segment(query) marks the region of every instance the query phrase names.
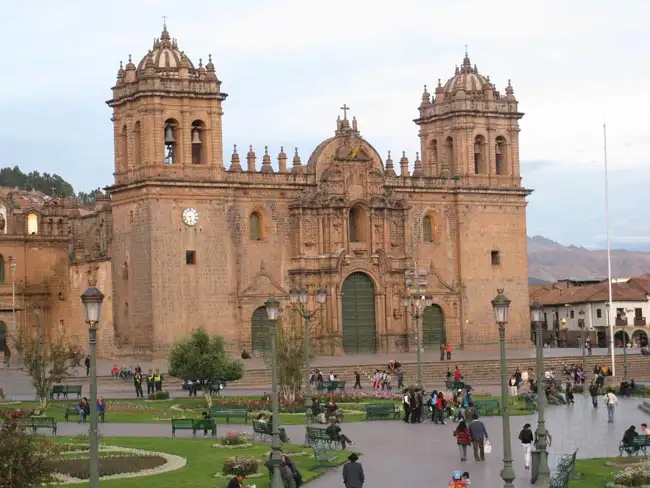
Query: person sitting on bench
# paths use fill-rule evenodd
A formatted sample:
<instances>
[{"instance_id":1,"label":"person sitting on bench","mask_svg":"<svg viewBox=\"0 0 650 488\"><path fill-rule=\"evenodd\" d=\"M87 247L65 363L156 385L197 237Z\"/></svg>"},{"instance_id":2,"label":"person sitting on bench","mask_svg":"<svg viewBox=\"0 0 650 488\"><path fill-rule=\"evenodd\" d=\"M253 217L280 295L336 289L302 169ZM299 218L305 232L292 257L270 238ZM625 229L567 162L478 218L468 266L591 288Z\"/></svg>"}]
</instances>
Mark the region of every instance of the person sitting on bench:
<instances>
[{"instance_id":1,"label":"person sitting on bench","mask_svg":"<svg viewBox=\"0 0 650 488\"><path fill-rule=\"evenodd\" d=\"M90 407L88 401L86 397L84 397L76 407L76 410L79 415L79 423L84 422L85 422L86 418L90 413Z\"/></svg>"},{"instance_id":2,"label":"person sitting on bench","mask_svg":"<svg viewBox=\"0 0 650 488\"><path fill-rule=\"evenodd\" d=\"M342 443L342 449L346 449L346 444L353 445L354 443L345 435L341 432L341 427L333 420L326 429L326 431L329 436L331 440Z\"/></svg>"},{"instance_id":3,"label":"person sitting on bench","mask_svg":"<svg viewBox=\"0 0 650 488\"><path fill-rule=\"evenodd\" d=\"M622 440L622 444L626 453L631 456L634 453L633 442L638 435L636 431L636 426L632 425L625 431Z\"/></svg>"}]
</instances>

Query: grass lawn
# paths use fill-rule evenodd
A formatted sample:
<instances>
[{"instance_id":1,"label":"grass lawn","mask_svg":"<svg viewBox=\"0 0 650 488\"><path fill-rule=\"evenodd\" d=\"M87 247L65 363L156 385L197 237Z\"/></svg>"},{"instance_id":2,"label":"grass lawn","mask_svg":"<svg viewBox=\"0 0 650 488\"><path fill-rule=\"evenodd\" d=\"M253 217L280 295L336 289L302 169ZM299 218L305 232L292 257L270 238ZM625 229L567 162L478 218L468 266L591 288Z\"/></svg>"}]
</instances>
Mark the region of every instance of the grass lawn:
<instances>
[{"instance_id":1,"label":"grass lawn","mask_svg":"<svg viewBox=\"0 0 650 488\"><path fill-rule=\"evenodd\" d=\"M238 456L252 457L266 462L271 445L255 443L253 447L238 449L222 449L213 447L215 439L179 439L122 437L118 438L102 438L102 444L175 454L187 458L187 465L183 468L172 472L134 478L100 481L103 488L176 488L180 487L205 488L225 488L229 480L225 478L214 478L215 473L221 470L224 460L229 457ZM325 470L315 468L315 461L311 449L293 445L284 445L283 450L289 454L297 452L310 452L310 455L296 456L292 458L300 470L306 482L320 476ZM266 476L258 478L252 478L246 483L254 484L259 488L269 488L269 482L266 468L262 465L260 469ZM336 455L336 463L341 464L346 461L350 451L330 451L331 455ZM58 437L56 442L75 442L74 438ZM85 487L89 484L76 484L72 486Z\"/></svg>"},{"instance_id":2,"label":"grass lawn","mask_svg":"<svg viewBox=\"0 0 650 488\"><path fill-rule=\"evenodd\" d=\"M599 488L604 486L605 482L611 482L613 474L623 468L621 467L605 466L608 462L621 464L636 463L642 462L646 458L640 457L628 457L622 458L601 458L581 460L577 460L575 471L581 474L581 479L570 481L569 488Z\"/></svg>"},{"instance_id":3,"label":"grass lawn","mask_svg":"<svg viewBox=\"0 0 650 488\"><path fill-rule=\"evenodd\" d=\"M190 398L185 397L169 400L113 399L106 400L107 404L106 423L136 423L140 424L169 423L171 418L199 418L206 407L204 397ZM337 404L344 411L343 422L359 422L365 420L365 406L369 403L391 403L395 400L367 398L357 402L342 402ZM67 400L53 400L47 408L47 415L54 417L59 422L64 422L65 407L78 403L73 399ZM300 425L305 423L305 413L280 413L280 425ZM510 414L514 416L531 414L531 410L526 408L523 399L509 399ZM261 402L260 397L223 397L214 400L215 404L225 401L236 403L253 402ZM4 404L0 402L0 408L39 408L38 402L10 402ZM491 399L500 401L500 397L486 396L476 396L477 400ZM233 419L230 423L243 423L243 419ZM77 422L77 415L69 417L71 421ZM215 419L219 423L226 423L224 419ZM255 411L256 407L250 410Z\"/></svg>"}]
</instances>

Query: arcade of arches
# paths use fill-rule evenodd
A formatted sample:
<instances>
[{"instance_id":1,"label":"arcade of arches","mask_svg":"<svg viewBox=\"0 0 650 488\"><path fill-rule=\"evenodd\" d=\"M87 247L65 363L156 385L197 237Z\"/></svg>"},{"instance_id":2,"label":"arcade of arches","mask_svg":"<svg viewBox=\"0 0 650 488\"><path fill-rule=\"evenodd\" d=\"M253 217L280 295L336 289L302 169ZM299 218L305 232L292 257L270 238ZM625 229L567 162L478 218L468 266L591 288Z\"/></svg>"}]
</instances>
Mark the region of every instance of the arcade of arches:
<instances>
[{"instance_id":1,"label":"arcade of arches","mask_svg":"<svg viewBox=\"0 0 650 488\"><path fill-rule=\"evenodd\" d=\"M634 330L631 334L626 331L620 330L614 333L615 342L617 346L623 344L624 337L628 344L631 344L635 347L643 346L648 344L648 336L646 332L642 330Z\"/></svg>"},{"instance_id":2,"label":"arcade of arches","mask_svg":"<svg viewBox=\"0 0 650 488\"><path fill-rule=\"evenodd\" d=\"M344 353L353 354L374 353L378 352L378 328L376 310L377 303L375 286L372 279L368 274L361 272L354 272L345 279L341 288L342 336L342 348ZM446 341L444 312L439 305L434 304L424 310L421 317L422 347L426 350L437 350L441 344ZM265 308L261 306L254 311L251 318L251 347L253 353L260 353L267 349L268 337L268 331L271 323L267 317Z\"/></svg>"}]
</instances>

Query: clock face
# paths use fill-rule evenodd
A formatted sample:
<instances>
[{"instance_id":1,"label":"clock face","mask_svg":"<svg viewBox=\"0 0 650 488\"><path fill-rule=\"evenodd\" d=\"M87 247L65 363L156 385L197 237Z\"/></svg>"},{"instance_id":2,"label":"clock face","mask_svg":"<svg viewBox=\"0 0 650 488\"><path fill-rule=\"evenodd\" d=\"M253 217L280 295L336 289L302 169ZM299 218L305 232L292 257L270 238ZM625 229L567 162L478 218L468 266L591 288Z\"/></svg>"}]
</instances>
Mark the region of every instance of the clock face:
<instances>
[{"instance_id":1,"label":"clock face","mask_svg":"<svg viewBox=\"0 0 650 488\"><path fill-rule=\"evenodd\" d=\"M185 224L189 226L193 226L197 224L199 216L197 210L194 208L185 208L182 213L182 219Z\"/></svg>"}]
</instances>

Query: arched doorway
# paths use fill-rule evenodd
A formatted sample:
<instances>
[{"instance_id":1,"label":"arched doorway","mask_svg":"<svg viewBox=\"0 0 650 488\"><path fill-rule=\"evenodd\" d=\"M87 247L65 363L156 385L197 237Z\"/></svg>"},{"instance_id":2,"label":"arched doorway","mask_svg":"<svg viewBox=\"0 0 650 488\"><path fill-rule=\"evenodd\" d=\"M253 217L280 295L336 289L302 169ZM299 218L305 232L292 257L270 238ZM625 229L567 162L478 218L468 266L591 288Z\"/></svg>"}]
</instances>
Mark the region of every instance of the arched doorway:
<instances>
[{"instance_id":1,"label":"arched doorway","mask_svg":"<svg viewBox=\"0 0 650 488\"><path fill-rule=\"evenodd\" d=\"M642 330L636 330L632 335L632 342L634 347L646 347L648 344L648 336L646 332Z\"/></svg>"},{"instance_id":2,"label":"arched doorway","mask_svg":"<svg viewBox=\"0 0 650 488\"><path fill-rule=\"evenodd\" d=\"M445 332L444 325L444 315L440 306L434 304L424 309L422 316L422 339L421 346L425 349L430 349L437 350L444 339Z\"/></svg>"},{"instance_id":3,"label":"arched doorway","mask_svg":"<svg viewBox=\"0 0 650 488\"><path fill-rule=\"evenodd\" d=\"M347 277L342 286L342 321L343 349L346 354L369 353L375 353L377 349L375 305L375 292L374 285L370 277L364 273L356 272Z\"/></svg>"},{"instance_id":4,"label":"arched doorway","mask_svg":"<svg viewBox=\"0 0 650 488\"><path fill-rule=\"evenodd\" d=\"M616 332L615 331L614 338L615 347L623 347L624 343L625 340L628 344L630 339L629 335L626 331L622 331L620 330Z\"/></svg>"},{"instance_id":5,"label":"arched doorway","mask_svg":"<svg viewBox=\"0 0 650 488\"><path fill-rule=\"evenodd\" d=\"M7 335L7 326L5 322L4 321L0 321L0 352L4 352L6 348L8 338Z\"/></svg>"},{"instance_id":6,"label":"arched doorway","mask_svg":"<svg viewBox=\"0 0 650 488\"><path fill-rule=\"evenodd\" d=\"M251 348L253 353L264 353L268 348L269 330L270 332L271 321L268 319L267 312L265 307L259 307L253 312L251 320Z\"/></svg>"}]
</instances>

